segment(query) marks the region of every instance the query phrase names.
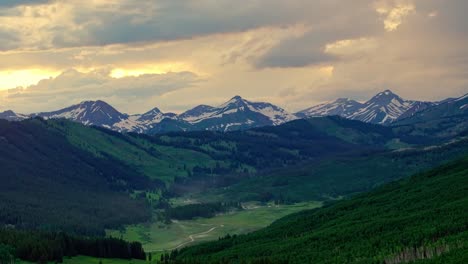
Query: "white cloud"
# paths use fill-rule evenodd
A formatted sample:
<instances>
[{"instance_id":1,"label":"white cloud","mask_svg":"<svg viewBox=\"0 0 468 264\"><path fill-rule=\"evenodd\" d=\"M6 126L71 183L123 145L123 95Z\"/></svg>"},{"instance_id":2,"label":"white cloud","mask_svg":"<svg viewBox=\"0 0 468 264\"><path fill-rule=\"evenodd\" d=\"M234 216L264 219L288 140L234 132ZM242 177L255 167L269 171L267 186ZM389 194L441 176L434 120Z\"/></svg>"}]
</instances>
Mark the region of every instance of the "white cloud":
<instances>
[{"instance_id":1,"label":"white cloud","mask_svg":"<svg viewBox=\"0 0 468 264\"><path fill-rule=\"evenodd\" d=\"M383 21L385 29L390 32L396 30L403 22L404 18L410 14L415 11L415 5L407 1L403 2L404 1L397 1L393 6L388 4L378 5L377 6L376 10L379 14L383 16Z\"/></svg>"},{"instance_id":2,"label":"white cloud","mask_svg":"<svg viewBox=\"0 0 468 264\"><path fill-rule=\"evenodd\" d=\"M149 104L152 97L158 97L176 90L187 88L201 81L195 74L189 72L185 72L158 74L145 74L138 76L115 78L110 77L108 71L96 71L85 73L70 69L53 78L41 80L37 85L33 85L26 88L19 87L0 92L1 102L2 108L12 108L17 109L23 112L33 112L51 110L59 108L85 100L95 100L102 99L114 104L124 111L134 112L135 111L142 111L154 107Z\"/></svg>"},{"instance_id":3,"label":"white cloud","mask_svg":"<svg viewBox=\"0 0 468 264\"><path fill-rule=\"evenodd\" d=\"M66 0L28 5L0 7L0 78L0 89L12 88L18 85L35 84L31 87L1 92L0 109L10 108L22 112L47 110L87 99L104 99L126 112L139 112L157 106L167 111L181 111L200 103L217 104L236 94L255 100L268 100L294 111L318 102L346 95L358 99L365 99L379 90L389 88L408 98L434 100L466 93L468 89L468 50L468 20L465 13L468 8L468 0L441 1L437 0L291 0L255 0L240 4L231 0L172 1L95 0L91 1ZM37 76L54 76L70 67L80 72L43 81L36 85ZM30 71L30 77L18 82L6 77L6 73L18 74Z\"/></svg>"}]
</instances>

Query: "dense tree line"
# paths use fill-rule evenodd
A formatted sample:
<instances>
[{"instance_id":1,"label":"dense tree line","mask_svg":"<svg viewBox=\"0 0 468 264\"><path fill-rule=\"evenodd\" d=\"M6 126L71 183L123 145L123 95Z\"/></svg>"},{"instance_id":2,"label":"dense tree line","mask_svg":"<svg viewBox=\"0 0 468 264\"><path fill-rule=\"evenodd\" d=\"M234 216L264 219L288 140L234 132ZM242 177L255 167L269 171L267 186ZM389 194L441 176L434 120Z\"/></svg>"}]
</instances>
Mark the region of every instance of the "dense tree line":
<instances>
[{"instance_id":1,"label":"dense tree line","mask_svg":"<svg viewBox=\"0 0 468 264\"><path fill-rule=\"evenodd\" d=\"M423 263L465 263L468 258L468 199L468 158L455 162L401 181L390 183L366 194L362 194L350 199L328 204L321 208L302 212L284 217L265 229L250 234L237 236L229 236L219 240L180 250L170 263L387 263L405 263L416 261Z\"/></svg>"},{"instance_id":2,"label":"dense tree line","mask_svg":"<svg viewBox=\"0 0 468 264\"><path fill-rule=\"evenodd\" d=\"M182 220L189 220L197 217L201 217L208 218L213 217L217 214L226 212L234 209L238 210L242 210L242 205L238 202L225 202L223 203L219 202L217 203L211 203L191 204L182 206L167 208L166 213L167 217L171 219Z\"/></svg>"},{"instance_id":3,"label":"dense tree line","mask_svg":"<svg viewBox=\"0 0 468 264\"><path fill-rule=\"evenodd\" d=\"M8 245L2 244L0 244L0 264L11 264L15 263L15 249L12 247Z\"/></svg>"},{"instance_id":4,"label":"dense tree line","mask_svg":"<svg viewBox=\"0 0 468 264\"><path fill-rule=\"evenodd\" d=\"M53 233L34 231L21 231L13 229L4 228L0 230L0 263L4 263L3 260L14 258L35 262L44 263L48 261L62 262L63 258L72 256L81 255L103 258L140 259L146 259L146 255L140 243L136 242L130 243L120 239L112 238L86 238L74 236L70 236L64 233Z\"/></svg>"},{"instance_id":5,"label":"dense tree line","mask_svg":"<svg viewBox=\"0 0 468 264\"><path fill-rule=\"evenodd\" d=\"M432 148L418 148L379 153L367 156L355 157L335 157L315 162L308 162L291 167L282 168L258 173L253 177L236 178L237 182L228 188L211 191L215 195L222 196L227 200L237 199L243 201L253 200L262 201L273 201L281 203L287 203L314 200L322 200L331 197L338 197L356 193L369 191L379 185L406 177L468 154L468 139L461 139L454 143Z\"/></svg>"},{"instance_id":6,"label":"dense tree line","mask_svg":"<svg viewBox=\"0 0 468 264\"><path fill-rule=\"evenodd\" d=\"M71 145L65 137L51 128L49 123L39 119L22 122L8 122L0 119L0 226L11 225L21 229L36 229L54 231L65 231L78 234L103 235L106 228L116 228L126 224L136 223L149 220L152 216L147 203L144 199L132 199L128 192L134 189L156 187L160 184L155 183L128 166L109 157L103 156L99 158L92 155Z\"/></svg>"},{"instance_id":7,"label":"dense tree line","mask_svg":"<svg viewBox=\"0 0 468 264\"><path fill-rule=\"evenodd\" d=\"M254 129L246 131L238 131L226 133L207 131L197 131L186 133L178 132L174 132L162 135L151 136L131 134L132 136L141 137L159 145L164 145L173 147L193 150L207 154L217 160L229 160L255 167L259 170L274 167L278 167L299 162L306 159L310 159L333 153L340 153L365 149L367 146L356 144L351 144L335 137L329 135L313 127L310 122L303 119L277 127L266 127Z\"/></svg>"}]
</instances>

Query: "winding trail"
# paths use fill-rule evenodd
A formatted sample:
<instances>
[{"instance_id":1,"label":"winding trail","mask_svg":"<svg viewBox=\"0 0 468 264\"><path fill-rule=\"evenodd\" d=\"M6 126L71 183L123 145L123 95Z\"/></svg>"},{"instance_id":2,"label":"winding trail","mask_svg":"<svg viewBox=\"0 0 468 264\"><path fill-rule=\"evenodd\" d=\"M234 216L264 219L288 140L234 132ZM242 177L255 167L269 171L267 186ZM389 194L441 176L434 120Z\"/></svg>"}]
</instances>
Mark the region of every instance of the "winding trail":
<instances>
[{"instance_id":1,"label":"winding trail","mask_svg":"<svg viewBox=\"0 0 468 264\"><path fill-rule=\"evenodd\" d=\"M198 236L207 234L213 231L219 227L223 227L225 225L221 225L213 227L208 230L204 232L189 235L188 237L190 240L191 241L184 242L180 244L175 247L169 249L161 250L157 250L157 252L158 252L170 251L178 249L188 244L192 243L196 241L196 237Z\"/></svg>"}]
</instances>

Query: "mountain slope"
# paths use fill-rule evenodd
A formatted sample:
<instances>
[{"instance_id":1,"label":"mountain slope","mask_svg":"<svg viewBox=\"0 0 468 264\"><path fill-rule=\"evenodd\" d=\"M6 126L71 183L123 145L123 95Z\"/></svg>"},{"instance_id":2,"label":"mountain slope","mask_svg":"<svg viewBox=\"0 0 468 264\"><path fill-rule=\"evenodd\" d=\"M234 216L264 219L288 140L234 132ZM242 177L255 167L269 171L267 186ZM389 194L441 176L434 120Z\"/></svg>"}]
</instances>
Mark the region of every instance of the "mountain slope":
<instances>
[{"instance_id":1,"label":"mountain slope","mask_svg":"<svg viewBox=\"0 0 468 264\"><path fill-rule=\"evenodd\" d=\"M429 107L413 115L406 118L401 118L396 124L402 125L407 124L412 124L420 122L428 121L437 120L450 117L460 116L464 116L468 115L468 94L454 99L448 100L431 107Z\"/></svg>"},{"instance_id":2,"label":"mountain slope","mask_svg":"<svg viewBox=\"0 0 468 264\"><path fill-rule=\"evenodd\" d=\"M190 195L201 201L205 197L220 197L221 201L239 200L244 201L258 200L266 202L271 201L279 201L288 203L315 200L327 200L331 197L345 197L349 195L368 191L385 183L404 178L420 171L429 169L454 159L468 155L468 137L448 143L426 147L418 147L378 153L370 153L366 155L342 157L334 157L317 161L313 161L288 167L270 170L248 178L242 179L227 188L215 188L196 195Z\"/></svg>"},{"instance_id":3,"label":"mountain slope","mask_svg":"<svg viewBox=\"0 0 468 264\"><path fill-rule=\"evenodd\" d=\"M167 119L176 119L178 115L171 113L164 113L157 108L155 108L145 113L140 115L131 115L117 123L112 126L112 129L121 132L126 132L147 133L152 129L164 120Z\"/></svg>"},{"instance_id":4,"label":"mountain slope","mask_svg":"<svg viewBox=\"0 0 468 264\"><path fill-rule=\"evenodd\" d=\"M240 263L250 261L254 263L402 263L422 259L427 259L425 263L437 262L442 258L452 261L447 263L462 263L468 259L467 249L468 245L468 188L468 157L461 160L402 181L389 184L367 194L363 194L349 200L341 201L323 208L291 215L277 221L267 228L247 235L222 238L218 241L187 248L175 254L179 263L228 263ZM449 257L443 257L447 252Z\"/></svg>"},{"instance_id":5,"label":"mountain slope","mask_svg":"<svg viewBox=\"0 0 468 264\"><path fill-rule=\"evenodd\" d=\"M307 121L301 120L275 127L266 127L253 130L224 133L205 131L151 136L136 134L122 134L108 129L84 125L64 119L49 119L34 118L19 122L0 121L0 165L3 171L0 175L0 225L9 224L21 227L43 228L49 230L63 229L86 233L99 233L106 227L117 227L123 224L146 220L149 215L145 201L129 199L130 194L152 192L166 188L176 182L184 182L193 179L211 179L226 175L249 175L262 170L291 165L328 156L342 155L375 149L374 144L365 144L347 141L313 128ZM116 203L127 206L125 210L120 210ZM66 221L67 217L75 220Z\"/></svg>"},{"instance_id":6,"label":"mountain slope","mask_svg":"<svg viewBox=\"0 0 468 264\"><path fill-rule=\"evenodd\" d=\"M392 126L394 130L402 132L408 135L419 136L429 136L435 139L445 139L462 135L468 135L468 95L466 95L461 97L443 102L416 113L408 118L401 119L394 123Z\"/></svg>"},{"instance_id":7,"label":"mountain slope","mask_svg":"<svg viewBox=\"0 0 468 264\"><path fill-rule=\"evenodd\" d=\"M388 125L414 116L419 113L438 105L445 105L450 102L454 103L457 99L448 99L437 103L405 100L389 90L385 90L364 103L345 98L341 98L329 103L321 104L304 110L294 114L289 113L283 109L270 103L254 102L246 100L239 96L234 97L220 106L215 107L206 105L200 105L181 114L165 113L155 108L143 114L129 115L121 113L108 104L102 101L87 101L57 111L34 114L29 116L16 114L10 110L0 114L0 119L6 119L12 121L18 121L30 117L39 116L47 119L64 118L87 125L101 126L121 132L131 132L151 134L184 131L195 131L206 130L227 132L265 126L278 125L301 118L332 116L340 116L346 118L370 123ZM463 104L459 110L463 110L468 108Z\"/></svg>"},{"instance_id":8,"label":"mountain slope","mask_svg":"<svg viewBox=\"0 0 468 264\"><path fill-rule=\"evenodd\" d=\"M332 102L321 104L301 111L295 114L302 118L312 117L335 116L348 117L361 108L363 104L353 100L346 98L340 98Z\"/></svg>"},{"instance_id":9,"label":"mountain slope","mask_svg":"<svg viewBox=\"0 0 468 264\"><path fill-rule=\"evenodd\" d=\"M399 118L403 114L414 106L417 103L413 101L408 101L403 99L389 90L379 93L364 104L363 107L354 113L348 116L348 118L365 122L381 124L387 124L391 123Z\"/></svg>"},{"instance_id":10,"label":"mountain slope","mask_svg":"<svg viewBox=\"0 0 468 264\"><path fill-rule=\"evenodd\" d=\"M363 104L356 101L345 98L342 98L330 103L321 104L296 113L301 118L307 117L328 116L337 115L349 119L358 120L364 122L378 124L388 125L394 122L402 116L411 116L420 111L434 105L434 103L427 102L413 101L403 99L389 90L382 91Z\"/></svg>"},{"instance_id":11,"label":"mountain slope","mask_svg":"<svg viewBox=\"0 0 468 264\"><path fill-rule=\"evenodd\" d=\"M56 111L33 114L32 116L38 116L47 119L51 119L64 118L87 125L92 125L106 127L121 132L131 132L152 134L179 131L196 131L201 130L224 131L230 131L270 125L279 125L298 118L296 116L287 112L283 109L268 103L260 103L247 101L238 95L227 102L217 107L213 107L205 105L198 106L179 115L172 113L163 113L157 107L143 114L133 115L122 114L108 104L102 101L87 101ZM12 119L13 114L9 112L4 114L3 119L20 120L19 118Z\"/></svg>"},{"instance_id":12,"label":"mountain slope","mask_svg":"<svg viewBox=\"0 0 468 264\"><path fill-rule=\"evenodd\" d=\"M188 111L180 115L179 118L193 125L193 130L205 130L228 131L243 129L262 126L275 125L279 125L298 118L283 109L268 103L260 103L248 101L239 96L236 96L227 102L217 107L213 107L202 105Z\"/></svg>"},{"instance_id":13,"label":"mountain slope","mask_svg":"<svg viewBox=\"0 0 468 264\"><path fill-rule=\"evenodd\" d=\"M10 121L20 121L29 118L28 116L20 114L18 114L10 110L6 110L8 111L1 112L0 115L0 119L2 119Z\"/></svg>"},{"instance_id":14,"label":"mountain slope","mask_svg":"<svg viewBox=\"0 0 468 264\"><path fill-rule=\"evenodd\" d=\"M399 116L397 120L393 121L394 123L399 121L400 120L408 118L413 116L420 112L421 112L431 107L435 106L441 102L434 103L432 102L424 102L416 101L410 109L409 109L401 115Z\"/></svg>"},{"instance_id":15,"label":"mountain slope","mask_svg":"<svg viewBox=\"0 0 468 264\"><path fill-rule=\"evenodd\" d=\"M110 158L98 158L74 146L57 130L40 120L35 119L21 122L8 122L0 119L0 167L2 171L0 175L0 226L11 225L17 228L35 228L45 230L60 230L83 234L103 234L105 228L113 227L117 228L122 225L144 221L150 218L149 209L144 201L140 199L131 199L126 191L130 189L154 188L153 184L144 176L125 165Z\"/></svg>"},{"instance_id":16,"label":"mountain slope","mask_svg":"<svg viewBox=\"0 0 468 264\"><path fill-rule=\"evenodd\" d=\"M85 101L75 105L59 110L51 112L45 112L32 115L41 117L45 119L52 119L63 118L67 119L87 125L103 126L109 128L115 124L127 118L127 115L123 114L119 112L114 108L105 102L100 100L96 101Z\"/></svg>"}]
</instances>

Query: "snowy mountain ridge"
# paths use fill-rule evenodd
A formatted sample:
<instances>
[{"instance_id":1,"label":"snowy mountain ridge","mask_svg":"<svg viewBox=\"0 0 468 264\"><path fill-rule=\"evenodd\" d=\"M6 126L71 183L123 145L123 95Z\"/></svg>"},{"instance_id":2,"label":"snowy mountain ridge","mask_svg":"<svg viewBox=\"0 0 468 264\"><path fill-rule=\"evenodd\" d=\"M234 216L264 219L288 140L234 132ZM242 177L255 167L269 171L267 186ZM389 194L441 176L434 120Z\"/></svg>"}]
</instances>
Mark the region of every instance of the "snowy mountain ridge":
<instances>
[{"instance_id":1,"label":"snowy mountain ridge","mask_svg":"<svg viewBox=\"0 0 468 264\"><path fill-rule=\"evenodd\" d=\"M377 94L365 103L360 103L356 101L345 98L339 99L330 103L321 104L304 110L297 113L298 116L305 117L311 117L337 115L348 119L357 120L364 122L384 125L388 125L394 122L404 115L409 116L430 106L434 105L434 103L418 101L406 100L389 90L386 90Z\"/></svg>"},{"instance_id":2,"label":"snowy mountain ridge","mask_svg":"<svg viewBox=\"0 0 468 264\"><path fill-rule=\"evenodd\" d=\"M64 118L87 125L101 126L120 132L130 132L154 134L175 131L190 131L199 130L228 131L265 126L275 126L301 118L329 116L337 116L369 123L389 125L400 120L409 118L419 113L438 105L449 103L466 101L467 95L457 98L451 98L438 102L429 102L405 100L388 89L377 94L368 101L363 103L347 98L340 98L336 100L314 106L293 114L288 112L282 108L270 103L249 101L239 96L235 96L226 102L216 107L207 105L199 105L180 114L170 113L165 113L156 108L142 114L129 115L120 112L102 100L92 101L84 101L57 111L37 113L29 115L18 114L10 110L0 113L0 119L6 119L12 121L18 121L37 116L46 119ZM459 104L459 112L468 110L468 104Z\"/></svg>"}]
</instances>

